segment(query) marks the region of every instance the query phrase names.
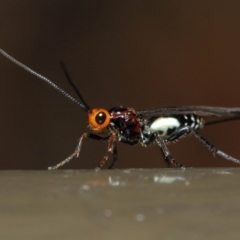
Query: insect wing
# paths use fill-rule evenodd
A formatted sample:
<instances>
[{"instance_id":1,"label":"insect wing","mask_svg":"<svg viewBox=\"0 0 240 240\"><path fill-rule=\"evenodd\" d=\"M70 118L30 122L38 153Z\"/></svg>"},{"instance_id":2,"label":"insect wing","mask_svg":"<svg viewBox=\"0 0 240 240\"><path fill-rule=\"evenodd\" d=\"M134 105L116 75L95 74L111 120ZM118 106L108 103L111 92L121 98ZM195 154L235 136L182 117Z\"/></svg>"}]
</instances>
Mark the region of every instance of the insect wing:
<instances>
[{"instance_id":1,"label":"insect wing","mask_svg":"<svg viewBox=\"0 0 240 240\"><path fill-rule=\"evenodd\" d=\"M200 116L206 116L227 117L239 117L240 119L240 108L233 108L221 107L201 106L183 106L181 107L176 107L162 108L146 110L141 111L137 111L137 114L141 115L143 117L151 117L166 116L179 115L188 114L192 114Z\"/></svg>"}]
</instances>

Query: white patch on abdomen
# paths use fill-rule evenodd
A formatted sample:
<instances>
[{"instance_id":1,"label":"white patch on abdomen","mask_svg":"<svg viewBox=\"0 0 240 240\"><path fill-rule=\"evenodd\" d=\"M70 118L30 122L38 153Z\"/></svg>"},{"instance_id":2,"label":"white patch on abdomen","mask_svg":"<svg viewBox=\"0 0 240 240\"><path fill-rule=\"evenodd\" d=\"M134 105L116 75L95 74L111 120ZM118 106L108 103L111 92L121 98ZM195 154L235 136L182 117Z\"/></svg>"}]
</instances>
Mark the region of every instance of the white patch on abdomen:
<instances>
[{"instance_id":1,"label":"white patch on abdomen","mask_svg":"<svg viewBox=\"0 0 240 240\"><path fill-rule=\"evenodd\" d=\"M154 120L154 121L150 126L151 133L152 132L156 132L161 131L162 133L162 135L166 135L168 129L176 128L180 127L180 123L179 122L176 118L170 117L161 117Z\"/></svg>"}]
</instances>

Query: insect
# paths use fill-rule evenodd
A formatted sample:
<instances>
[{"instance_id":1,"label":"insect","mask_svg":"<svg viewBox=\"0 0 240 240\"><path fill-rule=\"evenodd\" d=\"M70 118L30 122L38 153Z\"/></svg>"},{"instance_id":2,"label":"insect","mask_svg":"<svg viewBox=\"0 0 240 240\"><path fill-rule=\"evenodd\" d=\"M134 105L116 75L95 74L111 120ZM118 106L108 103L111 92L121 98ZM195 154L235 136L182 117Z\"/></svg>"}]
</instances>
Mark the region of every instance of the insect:
<instances>
[{"instance_id":1,"label":"insect","mask_svg":"<svg viewBox=\"0 0 240 240\"><path fill-rule=\"evenodd\" d=\"M108 110L101 108L90 108L72 81L63 63L62 67L69 82L81 101L77 100L70 95L47 78L39 74L15 59L0 48L0 53L7 58L27 71L48 83L62 94L77 104L87 113L90 131L82 134L75 150L68 158L54 166L47 168L50 170L59 168L75 157L79 156L84 137L101 141L108 141L107 153L102 159L96 169L101 169L109 158L110 154L114 156L109 168L112 168L117 160L117 148L116 143L120 142L131 145L140 144L145 147L154 144L158 145L168 166L171 164L184 169L184 166L176 161L171 155L167 147L168 144L185 136L192 134L205 146L213 153L233 162L240 164L239 160L225 153L218 149L201 135L198 130L205 126L222 122L239 119L240 117L240 108L211 107L207 106L197 106L175 107L153 109L149 110L137 111L133 108L115 107ZM213 121L204 121L208 117L216 117L217 119Z\"/></svg>"}]
</instances>

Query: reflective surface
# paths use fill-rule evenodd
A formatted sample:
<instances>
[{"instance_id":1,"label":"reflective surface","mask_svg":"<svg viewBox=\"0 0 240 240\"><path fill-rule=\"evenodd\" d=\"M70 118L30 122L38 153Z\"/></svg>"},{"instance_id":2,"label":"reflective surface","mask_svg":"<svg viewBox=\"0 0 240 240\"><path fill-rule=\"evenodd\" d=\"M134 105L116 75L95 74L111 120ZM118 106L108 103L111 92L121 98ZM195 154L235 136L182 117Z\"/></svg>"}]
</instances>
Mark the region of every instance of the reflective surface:
<instances>
[{"instance_id":1,"label":"reflective surface","mask_svg":"<svg viewBox=\"0 0 240 240\"><path fill-rule=\"evenodd\" d=\"M0 196L1 203L0 208L0 239L125 239L228 239L240 239L240 196L239 192L240 186L240 169L220 169L188 169L184 171L177 169L150 169L108 170L97 172L90 170L29 171L0 171L0 178L1 189Z\"/></svg>"}]
</instances>

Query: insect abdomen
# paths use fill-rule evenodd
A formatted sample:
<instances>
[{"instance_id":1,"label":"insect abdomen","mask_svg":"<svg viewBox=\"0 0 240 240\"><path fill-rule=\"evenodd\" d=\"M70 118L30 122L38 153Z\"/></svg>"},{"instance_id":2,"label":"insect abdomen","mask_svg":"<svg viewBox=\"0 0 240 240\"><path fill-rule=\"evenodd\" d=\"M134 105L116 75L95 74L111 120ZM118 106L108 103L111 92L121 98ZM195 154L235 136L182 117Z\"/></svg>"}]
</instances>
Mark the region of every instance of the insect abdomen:
<instances>
[{"instance_id":1,"label":"insect abdomen","mask_svg":"<svg viewBox=\"0 0 240 240\"><path fill-rule=\"evenodd\" d=\"M194 115L175 115L177 116L167 117L162 117L156 118L151 122L150 126L150 130L153 132L159 132L162 136L166 136L166 137L170 135L179 128L186 126L188 126L193 129L198 129L202 127L204 123L202 118L198 116Z\"/></svg>"}]
</instances>

